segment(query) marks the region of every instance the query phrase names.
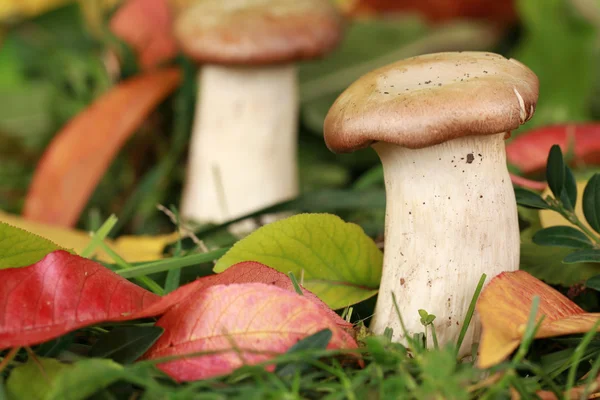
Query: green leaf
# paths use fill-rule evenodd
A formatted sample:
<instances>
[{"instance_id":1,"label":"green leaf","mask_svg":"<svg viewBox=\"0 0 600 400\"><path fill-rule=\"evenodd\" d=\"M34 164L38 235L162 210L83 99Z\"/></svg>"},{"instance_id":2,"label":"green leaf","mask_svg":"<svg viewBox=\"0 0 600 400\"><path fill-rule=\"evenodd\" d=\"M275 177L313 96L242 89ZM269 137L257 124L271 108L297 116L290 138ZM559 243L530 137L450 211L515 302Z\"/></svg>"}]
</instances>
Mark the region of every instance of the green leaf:
<instances>
[{"instance_id":1,"label":"green leaf","mask_svg":"<svg viewBox=\"0 0 600 400\"><path fill-rule=\"evenodd\" d=\"M111 360L103 359L87 359L71 364L66 364L50 358L37 357L35 360L29 359L26 363L14 368L7 381L6 386L10 399L63 400L84 400L99 390L113 383L124 376L124 370L122 366Z\"/></svg>"},{"instance_id":2,"label":"green leaf","mask_svg":"<svg viewBox=\"0 0 600 400\"><path fill-rule=\"evenodd\" d=\"M573 250L557 247L547 247L540 251L540 247L532 243L531 237L539 228L539 222L529 221L534 225L521 233L521 252L520 269L524 270L549 284L569 286L578 283L595 275L600 274L600 264L590 263L584 263L571 266L563 264L563 259L570 254Z\"/></svg>"},{"instance_id":3,"label":"green leaf","mask_svg":"<svg viewBox=\"0 0 600 400\"><path fill-rule=\"evenodd\" d=\"M596 232L600 232L600 174L594 174L587 184L584 190L582 202L583 210L586 219L589 224Z\"/></svg>"},{"instance_id":4,"label":"green leaf","mask_svg":"<svg viewBox=\"0 0 600 400\"><path fill-rule=\"evenodd\" d=\"M309 350L325 350L332 337L332 331L329 329L323 329L299 341L295 344L286 352L287 354L294 353L300 353ZM301 362L297 363L279 363L274 371L281 377L291 377L295 374L306 370L311 367L311 364L307 362ZM315 359L319 357L309 357Z\"/></svg>"},{"instance_id":5,"label":"green leaf","mask_svg":"<svg viewBox=\"0 0 600 400\"><path fill-rule=\"evenodd\" d=\"M597 275L590 278L585 282L585 286L589 288L593 289L597 291L600 291L600 275Z\"/></svg>"},{"instance_id":6,"label":"green leaf","mask_svg":"<svg viewBox=\"0 0 600 400\"><path fill-rule=\"evenodd\" d=\"M517 204L528 208L539 209L550 209L550 206L543 199L540 195L529 190L522 188L518 187L514 189L516 198Z\"/></svg>"},{"instance_id":7,"label":"green leaf","mask_svg":"<svg viewBox=\"0 0 600 400\"><path fill-rule=\"evenodd\" d=\"M554 226L538 231L532 238L535 244L543 246L551 246L580 249L593 247L593 245L589 238L581 231L571 226Z\"/></svg>"},{"instance_id":8,"label":"green leaf","mask_svg":"<svg viewBox=\"0 0 600 400\"><path fill-rule=\"evenodd\" d=\"M556 199L560 199L562 190L565 186L565 167L561 149L558 145L553 145L549 153L546 170L546 175L549 186Z\"/></svg>"},{"instance_id":9,"label":"green leaf","mask_svg":"<svg viewBox=\"0 0 600 400\"><path fill-rule=\"evenodd\" d=\"M0 269L13 268L27 266L35 263L44 257L49 253L58 250L66 250L46 239L16 227L0 222Z\"/></svg>"},{"instance_id":10,"label":"green leaf","mask_svg":"<svg viewBox=\"0 0 600 400\"><path fill-rule=\"evenodd\" d=\"M105 359L86 359L73 364L70 368L61 370L54 379L51 390L47 394L45 400L62 400L66 399L73 400L84 400L101 389L115 382L124 376L124 368L120 365L111 360Z\"/></svg>"},{"instance_id":11,"label":"green leaf","mask_svg":"<svg viewBox=\"0 0 600 400\"><path fill-rule=\"evenodd\" d=\"M561 193L561 200L562 202L568 210L573 211L576 204L577 198L577 183L573 174L572 170L567 166L565 166L565 185Z\"/></svg>"},{"instance_id":12,"label":"green leaf","mask_svg":"<svg viewBox=\"0 0 600 400\"><path fill-rule=\"evenodd\" d=\"M593 263L600 263L600 250L596 249L587 249L571 253L563 259L563 263L568 264L580 263L584 262Z\"/></svg>"},{"instance_id":13,"label":"green leaf","mask_svg":"<svg viewBox=\"0 0 600 400\"><path fill-rule=\"evenodd\" d=\"M238 262L251 260L263 263L283 273L293 272L300 280L304 287L314 293L333 309L339 309L362 301L376 294L380 283L383 258L382 253L373 242L358 225L344 222L341 218L330 214L301 214L263 226L235 244L216 264L214 271L221 272Z\"/></svg>"},{"instance_id":14,"label":"green leaf","mask_svg":"<svg viewBox=\"0 0 600 400\"><path fill-rule=\"evenodd\" d=\"M26 363L18 366L12 371L6 382L6 389L9 399L48 399L47 394L51 389L53 383L58 375L64 370L71 367L52 358L37 357L36 360L29 358Z\"/></svg>"},{"instance_id":15,"label":"green leaf","mask_svg":"<svg viewBox=\"0 0 600 400\"><path fill-rule=\"evenodd\" d=\"M89 357L111 359L122 364L128 364L134 362L148 350L164 332L163 328L155 326L128 326L126 327L118 327L112 330L108 333L100 337L98 341L90 348Z\"/></svg>"}]
</instances>

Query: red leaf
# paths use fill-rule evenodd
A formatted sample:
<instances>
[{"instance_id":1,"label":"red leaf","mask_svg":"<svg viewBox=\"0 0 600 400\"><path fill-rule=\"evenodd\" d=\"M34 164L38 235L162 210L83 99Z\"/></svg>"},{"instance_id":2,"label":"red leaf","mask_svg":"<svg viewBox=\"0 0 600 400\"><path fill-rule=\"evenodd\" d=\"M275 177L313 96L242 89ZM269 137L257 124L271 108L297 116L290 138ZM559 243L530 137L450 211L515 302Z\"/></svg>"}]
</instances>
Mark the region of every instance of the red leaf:
<instances>
[{"instance_id":1,"label":"red leaf","mask_svg":"<svg viewBox=\"0 0 600 400\"><path fill-rule=\"evenodd\" d=\"M114 34L130 45L137 52L138 60L143 69L147 69L174 57L179 49L172 33L172 21L168 5L166 0L129 0L117 10L110 22L110 27Z\"/></svg>"},{"instance_id":2,"label":"red leaf","mask_svg":"<svg viewBox=\"0 0 600 400\"><path fill-rule=\"evenodd\" d=\"M0 270L0 349L38 344L73 330L102 321L118 321L139 318L138 314L145 308L160 301L160 297L124 279L100 264L64 251L56 251L49 254L42 260L28 267L6 269Z\"/></svg>"},{"instance_id":3,"label":"red leaf","mask_svg":"<svg viewBox=\"0 0 600 400\"><path fill-rule=\"evenodd\" d=\"M45 223L70 227L75 224L98 182L123 144L133 133L154 107L162 101L179 84L181 77L180 71L174 67L145 74L121 83L100 98L88 108L71 120L57 135L46 150L37 167L24 204L23 213L25 218Z\"/></svg>"},{"instance_id":4,"label":"red leaf","mask_svg":"<svg viewBox=\"0 0 600 400\"><path fill-rule=\"evenodd\" d=\"M575 161L597 164L600 162L600 123L592 124L571 124L542 127L526 133L514 139L506 148L508 161L517 167L525 174L541 171L545 168L549 151L553 144L558 144L565 153L571 145L575 156Z\"/></svg>"},{"instance_id":5,"label":"red leaf","mask_svg":"<svg viewBox=\"0 0 600 400\"><path fill-rule=\"evenodd\" d=\"M174 305L199 296L200 292L214 285L247 282L262 282L290 291L294 290L288 277L260 263L246 262L237 264L221 274L205 277L183 286L162 298L130 282L96 262L62 251L54 251L38 262L28 267L0 270L0 349L11 347L35 345L52 339L74 330L102 322L131 320L161 315ZM303 290L306 299L312 302L340 328L352 333L352 326L327 307L320 299L309 291Z\"/></svg>"},{"instance_id":6,"label":"red leaf","mask_svg":"<svg viewBox=\"0 0 600 400\"><path fill-rule=\"evenodd\" d=\"M453 19L474 18L478 18L490 20L501 23L508 23L513 22L516 18L516 14L514 6L514 0L502 0L498 1L480 0L430 0L426 1L420 0L355 0L354 10L350 11L354 14L369 13L386 13L394 12L413 13L417 12L429 20L439 22L447 21Z\"/></svg>"},{"instance_id":7,"label":"red leaf","mask_svg":"<svg viewBox=\"0 0 600 400\"><path fill-rule=\"evenodd\" d=\"M546 189L548 183L537 181L531 180L514 174L510 174L511 181L514 185L534 190L542 191Z\"/></svg>"},{"instance_id":8,"label":"red leaf","mask_svg":"<svg viewBox=\"0 0 600 400\"><path fill-rule=\"evenodd\" d=\"M274 286L256 283L217 285L204 289L194 296L170 309L156 324L166 331L143 357L149 359L207 351L223 351L218 353L187 358L159 364L158 367L178 381L198 380L229 373L243 365L251 365L270 359L274 354L283 353L299 340L327 327L334 334L327 348L356 348L357 344L351 336L332 321L329 314L308 298Z\"/></svg>"},{"instance_id":9,"label":"red leaf","mask_svg":"<svg viewBox=\"0 0 600 400\"><path fill-rule=\"evenodd\" d=\"M250 261L237 263L221 273L201 278L189 285L195 285L193 290L202 290L211 286L222 284L243 283L263 283L276 286L289 291L296 292L289 277L284 274L261 263ZM325 313L329 314L330 318L341 328L346 330L353 334L352 325L343 319L314 294L306 289L302 288L303 295L320 307ZM192 290L188 288L185 290Z\"/></svg>"}]
</instances>

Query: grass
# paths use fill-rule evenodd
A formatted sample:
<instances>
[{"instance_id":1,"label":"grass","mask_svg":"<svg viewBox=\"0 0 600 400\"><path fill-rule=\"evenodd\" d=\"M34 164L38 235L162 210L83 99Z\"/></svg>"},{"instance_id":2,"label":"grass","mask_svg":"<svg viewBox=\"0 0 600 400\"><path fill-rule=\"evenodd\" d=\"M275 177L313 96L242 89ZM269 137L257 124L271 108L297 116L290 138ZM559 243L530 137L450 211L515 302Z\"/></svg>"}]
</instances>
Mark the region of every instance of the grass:
<instances>
[{"instance_id":1,"label":"grass","mask_svg":"<svg viewBox=\"0 0 600 400\"><path fill-rule=\"evenodd\" d=\"M596 390L596 377L600 369L600 340L593 329L584 335L534 341L534 334L541 321L534 322L540 299L534 300L521 345L507 362L486 370L477 369L476 359L457 360L457 355L475 310L475 304L487 276L483 275L475 292L457 342L444 346L438 346L433 323L435 317L424 310L419 311L424 333L406 339L406 345L391 342L391 329L378 336L368 334L360 315L361 304L343 311L342 316L354 322L360 345L358 351L326 350L332 332L324 330L303 339L287 352L258 365L243 367L228 375L179 385L157 369L155 364L181 358L177 356L123 365L123 372L116 381L94 393L93 399L379 399L481 399L536 398L536 391L545 390L559 399L566 398L563 393L581 385L580 395ZM122 276L132 279L159 294L173 290L185 281L182 268L191 267L196 275L205 267L204 275L210 273L213 261L219 258L228 248L221 248L204 253L197 253L195 248L184 250L181 241L174 246L176 256L158 261L131 265L112 253L115 264L109 266ZM12 368L26 361L28 353L38 357L56 357L66 361L81 359L82 349L93 347L93 342L113 329L128 324L111 324L100 327L90 327L33 348L3 353L0 369L5 380ZM117 221L112 215L94 234L87 251L92 253L95 247L107 248L102 242ZM433 343L427 343L425 338L428 329L433 330ZM298 279L290 273L293 285L298 290ZM0 385L0 399L8 398L4 389ZM150 326L153 322L139 322L138 327ZM364 363L362 367L357 363L357 354ZM396 307L400 322L404 318Z\"/></svg>"}]
</instances>

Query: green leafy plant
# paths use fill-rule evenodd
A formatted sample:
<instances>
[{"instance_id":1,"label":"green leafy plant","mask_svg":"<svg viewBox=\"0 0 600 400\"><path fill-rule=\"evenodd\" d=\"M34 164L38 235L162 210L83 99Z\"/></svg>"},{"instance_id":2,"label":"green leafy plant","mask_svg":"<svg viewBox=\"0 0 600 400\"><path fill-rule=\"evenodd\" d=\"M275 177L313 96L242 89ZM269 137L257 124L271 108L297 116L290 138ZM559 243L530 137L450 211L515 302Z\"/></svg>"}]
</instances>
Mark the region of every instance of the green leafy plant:
<instances>
[{"instance_id":1,"label":"green leafy plant","mask_svg":"<svg viewBox=\"0 0 600 400\"><path fill-rule=\"evenodd\" d=\"M600 263L600 174L596 173L588 181L584 189L582 200L584 217L589 226L585 225L575 211L575 206L578 197L576 181L571 168L566 164L561 150L558 145L554 145L549 152L546 170L546 174L549 188L554 196L549 195L545 197L523 188L516 188L515 191L518 204L526 208L551 210L558 213L572 224L548 227L538 231L533 235L532 240L536 245L543 246L560 247L575 250L564 257L562 262L566 264L591 263ZM590 278L588 282L598 289L599 286L593 283L600 281L600 276Z\"/></svg>"}]
</instances>

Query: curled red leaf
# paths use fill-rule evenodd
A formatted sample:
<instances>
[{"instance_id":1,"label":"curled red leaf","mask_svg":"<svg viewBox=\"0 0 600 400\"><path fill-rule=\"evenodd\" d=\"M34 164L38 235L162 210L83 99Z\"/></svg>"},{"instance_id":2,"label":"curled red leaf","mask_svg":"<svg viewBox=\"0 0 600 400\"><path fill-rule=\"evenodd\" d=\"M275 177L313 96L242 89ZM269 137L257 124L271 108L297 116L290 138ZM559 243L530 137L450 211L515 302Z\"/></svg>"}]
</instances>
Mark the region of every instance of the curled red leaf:
<instances>
[{"instance_id":1,"label":"curled red leaf","mask_svg":"<svg viewBox=\"0 0 600 400\"><path fill-rule=\"evenodd\" d=\"M340 328L322 308L306 297L275 286L257 283L217 285L202 290L187 300L171 308L156 324L166 331L142 358L153 359L176 355L187 355L198 352L214 352L216 353L184 358L159 364L158 367L178 381L198 380L229 373L241 366L260 363L286 351L298 341L323 329L330 329L333 333L328 349L352 349L357 347L357 343L347 332Z\"/></svg>"},{"instance_id":2,"label":"curled red leaf","mask_svg":"<svg viewBox=\"0 0 600 400\"><path fill-rule=\"evenodd\" d=\"M534 190L541 191L545 190L547 186L547 183L528 179L514 174L510 174L511 181L514 185Z\"/></svg>"},{"instance_id":3,"label":"curled red leaf","mask_svg":"<svg viewBox=\"0 0 600 400\"><path fill-rule=\"evenodd\" d=\"M508 162L518 167L525 174L541 171L545 168L549 151L554 144L558 144L565 153L571 145L575 162L580 161L597 165L600 161L600 124L594 123L592 124L565 124L542 127L526 133L518 137L508 144L506 148Z\"/></svg>"}]
</instances>

